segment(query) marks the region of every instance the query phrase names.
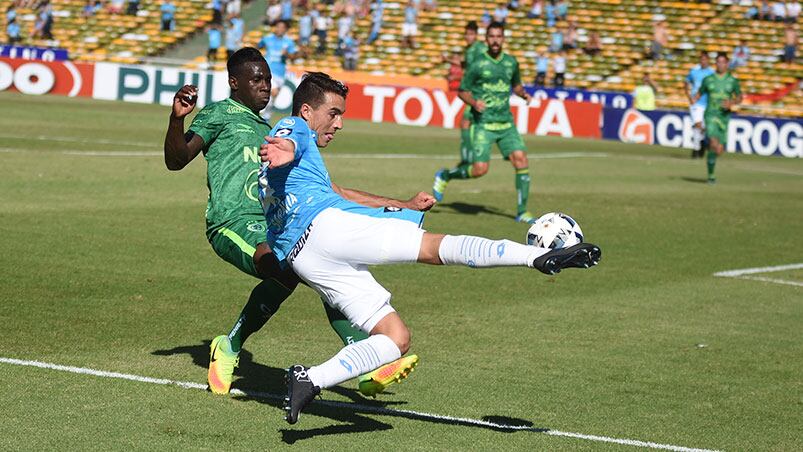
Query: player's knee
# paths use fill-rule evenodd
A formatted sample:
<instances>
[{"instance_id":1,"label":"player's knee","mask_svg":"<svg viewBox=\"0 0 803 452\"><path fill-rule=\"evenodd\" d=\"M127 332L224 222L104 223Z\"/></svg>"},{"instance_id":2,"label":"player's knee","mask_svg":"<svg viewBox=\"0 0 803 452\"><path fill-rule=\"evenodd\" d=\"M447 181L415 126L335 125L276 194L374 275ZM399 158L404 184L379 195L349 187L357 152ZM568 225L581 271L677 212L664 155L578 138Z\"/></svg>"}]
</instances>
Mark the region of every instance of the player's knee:
<instances>
[{"instance_id":1,"label":"player's knee","mask_svg":"<svg viewBox=\"0 0 803 452\"><path fill-rule=\"evenodd\" d=\"M402 356L409 351L411 342L411 333L406 327L402 330L398 330L391 338L399 349Z\"/></svg>"},{"instance_id":2,"label":"player's knee","mask_svg":"<svg viewBox=\"0 0 803 452\"><path fill-rule=\"evenodd\" d=\"M522 169L528 167L528 159L526 153L520 151L516 151L510 154L510 158L511 164L517 169Z\"/></svg>"},{"instance_id":3,"label":"player's knee","mask_svg":"<svg viewBox=\"0 0 803 452\"><path fill-rule=\"evenodd\" d=\"M471 175L474 178L483 177L488 171L488 164L486 163L476 163L472 166Z\"/></svg>"}]
</instances>

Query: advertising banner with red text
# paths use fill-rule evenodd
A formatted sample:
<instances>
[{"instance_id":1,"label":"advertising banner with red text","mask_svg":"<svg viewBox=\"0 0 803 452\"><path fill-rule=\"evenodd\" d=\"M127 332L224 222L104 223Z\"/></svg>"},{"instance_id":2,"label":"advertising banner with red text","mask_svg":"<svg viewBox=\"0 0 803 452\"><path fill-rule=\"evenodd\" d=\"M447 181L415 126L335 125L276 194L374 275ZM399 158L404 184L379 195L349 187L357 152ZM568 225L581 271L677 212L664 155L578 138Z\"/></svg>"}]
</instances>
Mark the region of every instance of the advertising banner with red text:
<instances>
[{"instance_id":1,"label":"advertising banner with red text","mask_svg":"<svg viewBox=\"0 0 803 452\"><path fill-rule=\"evenodd\" d=\"M349 83L349 94L347 100L347 117L354 119L366 119L375 122L390 122L404 125L431 126L450 128L459 127L464 104L454 92L416 87L398 87ZM550 99L534 99L528 106L523 99L511 95L511 106L515 123L520 133L574 137L601 138L601 104Z\"/></svg>"},{"instance_id":2,"label":"advertising banner with red text","mask_svg":"<svg viewBox=\"0 0 803 452\"><path fill-rule=\"evenodd\" d=\"M91 97L93 92L94 68L92 64L76 63L68 61L37 61L25 59L0 58L0 91L15 91L31 95L53 94L69 96Z\"/></svg>"}]
</instances>

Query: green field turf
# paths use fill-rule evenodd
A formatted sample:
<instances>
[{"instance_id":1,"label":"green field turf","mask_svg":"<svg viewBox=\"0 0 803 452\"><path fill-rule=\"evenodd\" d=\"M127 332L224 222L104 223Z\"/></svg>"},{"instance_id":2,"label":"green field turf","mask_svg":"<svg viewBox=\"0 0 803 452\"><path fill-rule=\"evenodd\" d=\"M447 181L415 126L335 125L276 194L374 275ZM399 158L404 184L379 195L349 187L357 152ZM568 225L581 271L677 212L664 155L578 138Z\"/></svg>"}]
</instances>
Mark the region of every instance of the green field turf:
<instances>
[{"instance_id":1,"label":"green field turf","mask_svg":"<svg viewBox=\"0 0 803 452\"><path fill-rule=\"evenodd\" d=\"M279 399L242 396L218 397L204 391L0 363L0 450L274 450L291 445L306 450L633 450L633 446L548 434L547 430L688 447L739 450L803 450L803 273L798 269L750 275L783 280L792 284L713 276L718 271L803 263L803 160L731 155L719 159L717 186L705 185L705 163L690 160L685 150L595 141L527 137L533 182L530 206L535 213L562 210L578 219L588 239L603 248L602 264L591 270L569 270L552 278L526 268L481 270L407 265L376 268L374 274L394 295L394 305L413 331L413 350L422 360L412 377L375 401L360 397L353 381L323 393L323 400L346 405L313 404L294 427L283 422ZM160 155L168 107L0 93L0 303L0 358L11 358L204 384L210 339L230 329L255 282L215 256L204 237L205 163L199 159L177 174L166 171ZM457 131L349 122L326 152L331 175L338 184L396 197L430 189L433 173L457 155ZM341 348L313 291L301 287L264 329L246 343L235 388L272 394L283 394L282 369L295 362L318 364ZM527 227L511 221L515 210L513 173L508 163L495 159L486 178L450 184L445 201L426 216L428 230L523 240ZM527 431L508 431L443 420L440 415L534 427ZM426 416L370 411L375 408L413 410ZM385 154L413 154L419 158L376 158Z\"/></svg>"}]
</instances>

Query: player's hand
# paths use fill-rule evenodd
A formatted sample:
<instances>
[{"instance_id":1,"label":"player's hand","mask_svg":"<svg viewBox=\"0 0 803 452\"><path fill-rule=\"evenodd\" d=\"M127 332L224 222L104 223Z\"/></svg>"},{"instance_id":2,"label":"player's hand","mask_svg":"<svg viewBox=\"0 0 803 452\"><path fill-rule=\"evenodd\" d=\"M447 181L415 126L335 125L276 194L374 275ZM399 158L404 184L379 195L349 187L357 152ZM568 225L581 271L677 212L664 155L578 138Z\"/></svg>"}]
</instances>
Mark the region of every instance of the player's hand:
<instances>
[{"instance_id":1,"label":"player's hand","mask_svg":"<svg viewBox=\"0 0 803 452\"><path fill-rule=\"evenodd\" d=\"M294 160L295 146L293 141L283 138L265 137L266 142L261 145L259 154L262 162L268 164L268 168L272 169L283 166Z\"/></svg>"},{"instance_id":2,"label":"player's hand","mask_svg":"<svg viewBox=\"0 0 803 452\"><path fill-rule=\"evenodd\" d=\"M198 88L194 85L185 85L174 95L173 103L172 116L177 119L182 119L190 113L194 108L196 104L198 93Z\"/></svg>"},{"instance_id":3,"label":"player's hand","mask_svg":"<svg viewBox=\"0 0 803 452\"><path fill-rule=\"evenodd\" d=\"M413 210L422 211L427 211L431 209L436 202L435 198L431 194L424 192L420 192L404 203L406 208Z\"/></svg>"},{"instance_id":4,"label":"player's hand","mask_svg":"<svg viewBox=\"0 0 803 452\"><path fill-rule=\"evenodd\" d=\"M484 101L480 100L478 101L476 101L475 104L474 109L481 113L482 112L483 112L486 106L486 104Z\"/></svg>"},{"instance_id":5,"label":"player's hand","mask_svg":"<svg viewBox=\"0 0 803 452\"><path fill-rule=\"evenodd\" d=\"M727 111L732 109L733 103L729 100L723 100L721 104L722 108Z\"/></svg>"}]
</instances>

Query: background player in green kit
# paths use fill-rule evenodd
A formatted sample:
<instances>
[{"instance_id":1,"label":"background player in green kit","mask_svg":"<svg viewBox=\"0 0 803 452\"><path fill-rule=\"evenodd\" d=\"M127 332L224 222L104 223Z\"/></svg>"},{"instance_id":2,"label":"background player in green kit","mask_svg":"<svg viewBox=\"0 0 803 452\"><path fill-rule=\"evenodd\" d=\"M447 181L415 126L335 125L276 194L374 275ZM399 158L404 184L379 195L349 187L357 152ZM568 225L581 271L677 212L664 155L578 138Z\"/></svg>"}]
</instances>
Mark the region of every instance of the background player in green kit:
<instances>
[{"instance_id":1,"label":"background player in green kit","mask_svg":"<svg viewBox=\"0 0 803 452\"><path fill-rule=\"evenodd\" d=\"M234 53L227 64L231 97L204 107L195 117L188 132L184 134L184 118L194 109L197 88L190 85L182 87L175 96L164 146L166 167L171 170L181 170L202 151L207 162L207 181L209 196L206 214L206 235L213 249L222 258L244 272L262 280L253 290L230 334L216 337L212 342L208 380L212 393L228 394L242 344L250 334L260 329L278 309L299 283L298 277L290 270L281 268L266 243L266 225L263 211L258 199L259 148L271 128L257 113L267 105L270 96L271 74L263 56L255 48L244 48ZM412 359L402 359L360 378L360 389L364 394L373 396L390 383L405 378L417 361L416 357ZM407 201L394 200L332 185L334 189L352 201L373 206L405 207L418 210L430 207L434 200L424 192ZM366 339L367 334L352 326L340 312L324 304L331 324L345 344Z\"/></svg>"},{"instance_id":2,"label":"background player in green kit","mask_svg":"<svg viewBox=\"0 0 803 452\"><path fill-rule=\"evenodd\" d=\"M496 143L505 159L510 160L515 170L515 183L517 194L517 221L531 223L536 219L527 210L530 180L525 145L514 124L509 102L511 90L529 103L532 97L522 87L518 61L512 56L501 51L504 41L504 27L501 23L495 22L488 26L486 33L487 50L479 55L467 68L460 85L459 96L471 109L472 120L469 159L451 170L443 169L436 173L433 191L436 200L441 200L448 182L453 179L467 179L480 177L487 173L489 167L491 146Z\"/></svg>"},{"instance_id":3,"label":"background player in green kit","mask_svg":"<svg viewBox=\"0 0 803 452\"><path fill-rule=\"evenodd\" d=\"M708 94L708 101L704 115L705 131L710 143L710 148L707 154L708 182L712 184L716 182L714 173L717 157L723 153L727 144L728 124L733 108L743 101L739 82L729 71L729 60L726 54L720 53L716 58L716 72L706 77L703 81L697 94L694 98L694 103L703 95Z\"/></svg>"},{"instance_id":4,"label":"background player in green kit","mask_svg":"<svg viewBox=\"0 0 803 452\"><path fill-rule=\"evenodd\" d=\"M478 26L476 21L469 21L466 26L464 36L466 43L466 47L464 51L463 66L465 72L477 58L487 51L487 45L483 42L478 40ZM470 138L470 129L473 117L470 108L465 108L463 112L463 117L460 124L461 130L460 153L461 159L459 165L470 162L471 149Z\"/></svg>"}]
</instances>

